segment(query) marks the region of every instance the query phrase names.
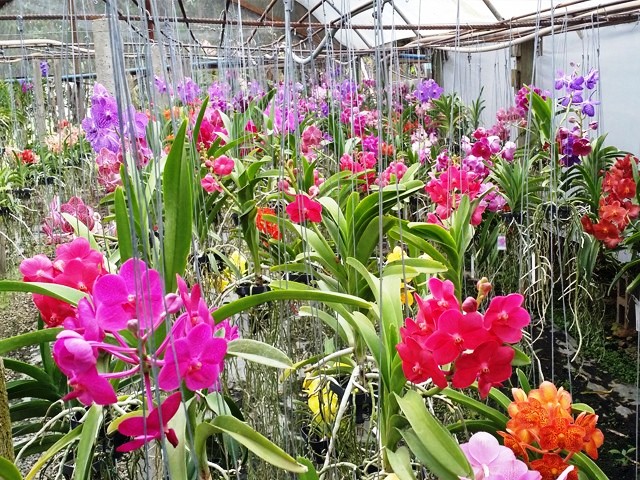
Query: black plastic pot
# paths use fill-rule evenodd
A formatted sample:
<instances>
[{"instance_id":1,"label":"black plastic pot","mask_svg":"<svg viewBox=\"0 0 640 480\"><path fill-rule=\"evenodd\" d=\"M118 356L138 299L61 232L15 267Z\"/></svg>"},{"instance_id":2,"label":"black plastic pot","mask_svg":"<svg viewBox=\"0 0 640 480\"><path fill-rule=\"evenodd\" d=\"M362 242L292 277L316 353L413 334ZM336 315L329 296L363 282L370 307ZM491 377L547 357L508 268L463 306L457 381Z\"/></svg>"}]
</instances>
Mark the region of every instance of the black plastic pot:
<instances>
[{"instance_id":1,"label":"black plastic pot","mask_svg":"<svg viewBox=\"0 0 640 480\"><path fill-rule=\"evenodd\" d=\"M20 188L18 189L14 189L12 192L13 196L21 200L25 200L30 198L32 190L27 188Z\"/></svg>"},{"instance_id":2,"label":"black plastic pot","mask_svg":"<svg viewBox=\"0 0 640 480\"><path fill-rule=\"evenodd\" d=\"M329 440L325 438L320 439L312 430L309 426L303 426L301 429L301 435L306 444L311 455L311 460L317 464L322 464L325 459L329 444Z\"/></svg>"},{"instance_id":3,"label":"black plastic pot","mask_svg":"<svg viewBox=\"0 0 640 480\"><path fill-rule=\"evenodd\" d=\"M547 219L551 221L556 220L563 222L569 221L572 215L572 208L568 205L564 205L548 204L544 206L544 212Z\"/></svg>"},{"instance_id":4,"label":"black plastic pot","mask_svg":"<svg viewBox=\"0 0 640 480\"><path fill-rule=\"evenodd\" d=\"M502 218L505 222L509 223L514 220L516 223L521 225L525 223L527 216L527 211L517 211L513 212L510 211L501 213Z\"/></svg>"},{"instance_id":5,"label":"black plastic pot","mask_svg":"<svg viewBox=\"0 0 640 480\"><path fill-rule=\"evenodd\" d=\"M310 285L314 280L313 276L308 274L293 273L289 273L287 276L287 280L290 281Z\"/></svg>"},{"instance_id":6,"label":"black plastic pot","mask_svg":"<svg viewBox=\"0 0 640 480\"><path fill-rule=\"evenodd\" d=\"M363 424L366 419L370 417L372 409L372 400L369 393L367 393L357 390L355 394L352 394L348 404L354 409L355 420L356 424ZM338 385L333 382L329 383L329 389L338 396L339 401L341 401L344 394L345 388L348 381L347 379L342 379L342 385Z\"/></svg>"},{"instance_id":7,"label":"black plastic pot","mask_svg":"<svg viewBox=\"0 0 640 480\"><path fill-rule=\"evenodd\" d=\"M236 287L235 291L238 296L242 298L247 296L256 295L270 291L270 287L267 285L258 285L248 283L242 284Z\"/></svg>"},{"instance_id":8,"label":"black plastic pot","mask_svg":"<svg viewBox=\"0 0 640 480\"><path fill-rule=\"evenodd\" d=\"M43 185L51 185L55 183L55 177L51 176L47 176L49 177L40 177L38 181L38 184Z\"/></svg>"},{"instance_id":9,"label":"black plastic pot","mask_svg":"<svg viewBox=\"0 0 640 480\"><path fill-rule=\"evenodd\" d=\"M11 212L11 211L9 207L1 206L0 207L0 216L9 216Z\"/></svg>"}]
</instances>

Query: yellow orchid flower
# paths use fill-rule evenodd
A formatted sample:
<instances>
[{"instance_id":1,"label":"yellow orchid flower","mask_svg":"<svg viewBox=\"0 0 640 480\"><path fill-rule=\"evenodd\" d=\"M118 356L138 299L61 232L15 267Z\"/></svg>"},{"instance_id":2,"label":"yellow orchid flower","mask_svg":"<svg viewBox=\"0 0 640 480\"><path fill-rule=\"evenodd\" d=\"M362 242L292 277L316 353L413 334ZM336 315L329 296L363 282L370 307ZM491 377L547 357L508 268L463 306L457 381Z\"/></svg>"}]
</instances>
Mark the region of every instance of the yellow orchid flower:
<instances>
[{"instance_id":1,"label":"yellow orchid flower","mask_svg":"<svg viewBox=\"0 0 640 480\"><path fill-rule=\"evenodd\" d=\"M322 382L320 378L316 378L312 379L307 377L303 384L303 389L308 396L308 405L313 415L313 422L318 425L325 427L332 423L337 413L339 406L339 400L337 395L330 389L329 382L326 381Z\"/></svg>"},{"instance_id":2,"label":"yellow orchid flower","mask_svg":"<svg viewBox=\"0 0 640 480\"><path fill-rule=\"evenodd\" d=\"M233 265L237 267L241 274L245 273L247 269L247 261L245 257L238 250L234 250L229 256L229 258L233 264Z\"/></svg>"},{"instance_id":3,"label":"yellow orchid flower","mask_svg":"<svg viewBox=\"0 0 640 480\"><path fill-rule=\"evenodd\" d=\"M391 262L400 260L408 256L406 254L404 251L401 246L396 246L393 250L393 251L388 254L386 259L387 263L391 263Z\"/></svg>"},{"instance_id":4,"label":"yellow orchid flower","mask_svg":"<svg viewBox=\"0 0 640 480\"><path fill-rule=\"evenodd\" d=\"M410 286L403 283L401 283L400 288L401 288L401 292L400 294L402 303L410 307L414 304L413 288Z\"/></svg>"}]
</instances>

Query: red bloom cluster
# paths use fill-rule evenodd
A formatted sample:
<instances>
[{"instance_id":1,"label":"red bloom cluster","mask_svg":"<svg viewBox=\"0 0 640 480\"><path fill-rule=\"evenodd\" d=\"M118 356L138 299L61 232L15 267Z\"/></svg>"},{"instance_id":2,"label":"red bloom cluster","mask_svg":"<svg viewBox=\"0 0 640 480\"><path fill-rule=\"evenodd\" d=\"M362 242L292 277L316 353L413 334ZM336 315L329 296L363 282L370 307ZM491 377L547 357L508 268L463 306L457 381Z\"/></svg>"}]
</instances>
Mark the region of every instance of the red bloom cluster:
<instances>
[{"instance_id":1,"label":"red bloom cluster","mask_svg":"<svg viewBox=\"0 0 640 480\"><path fill-rule=\"evenodd\" d=\"M21 263L20 268L24 281L50 283L71 287L91 294L96 279L105 273L103 254L91 249L87 239L77 238L70 243L59 245L56 250L56 256L53 262L47 257L41 254L25 260ZM68 318L75 319L76 309L64 301L40 294L33 294L33 300L47 326L52 327L59 326Z\"/></svg>"},{"instance_id":2,"label":"red bloom cluster","mask_svg":"<svg viewBox=\"0 0 640 480\"><path fill-rule=\"evenodd\" d=\"M605 175L602 186L603 193L599 203L598 220L595 224L586 214L581 220L584 230L603 243L608 248L615 248L623 239L622 234L629 224L630 220L637 218L640 213L640 206L631 202L636 194L636 184L634 180L631 161L637 164L638 159L628 154L623 159L618 159Z\"/></svg>"},{"instance_id":3,"label":"red bloom cluster","mask_svg":"<svg viewBox=\"0 0 640 480\"><path fill-rule=\"evenodd\" d=\"M259 231L276 240L280 240L282 237L281 233L277 224L266 220L262 217L265 215L277 215L274 209L267 207L258 207L257 210L256 221L256 226Z\"/></svg>"},{"instance_id":4,"label":"red bloom cluster","mask_svg":"<svg viewBox=\"0 0 640 480\"><path fill-rule=\"evenodd\" d=\"M32 150L28 149L25 149L20 155L20 160L25 164L33 164L37 162L38 161L38 157Z\"/></svg>"},{"instance_id":5,"label":"red bloom cluster","mask_svg":"<svg viewBox=\"0 0 640 480\"><path fill-rule=\"evenodd\" d=\"M471 201L481 192L482 178L477 174L473 172L453 166L449 166L447 170L440 174L436 179L435 175L426 185L425 190L429 194L432 201L437 204L436 211L437 216L442 220L447 219L458 205L462 195L468 195ZM472 215L471 224L475 226L481 222L482 218L482 214L485 210L485 206L477 206Z\"/></svg>"},{"instance_id":6,"label":"red bloom cluster","mask_svg":"<svg viewBox=\"0 0 640 480\"><path fill-rule=\"evenodd\" d=\"M506 426L508 431L499 433L504 437L504 443L534 469L542 473L542 480L555 480L569 465L568 461L574 453L583 451L594 459L598 458L598 448L603 444L604 436L596 426L598 416L592 413L582 412L575 419L572 414L571 395L562 388L557 389L552 383L544 381L538 389L531 390L527 395L522 389L513 389L514 402L507 407L510 418ZM567 479L577 480L578 476L577 468L569 473ZM530 460L530 452L541 458ZM568 452L564 458L560 455L564 452Z\"/></svg>"},{"instance_id":7,"label":"red bloom cluster","mask_svg":"<svg viewBox=\"0 0 640 480\"><path fill-rule=\"evenodd\" d=\"M529 313L521 306L524 300L520 293L494 297L483 315L477 311L478 300L470 298L460 305L455 295L453 282L431 278L428 283L432 296L424 300L416 295L418 313L415 319L408 318L401 330L402 342L397 346L406 378L415 383L423 382L431 378L434 384L442 388L446 387L450 379L454 388L467 388L477 379L481 397L486 397L493 386L498 386L512 375L511 365L515 352L509 344L519 342L522 336L522 328L530 323ZM481 301L486 291L487 283L481 283L479 287ZM440 367L451 364L451 368L444 370Z\"/></svg>"}]
</instances>

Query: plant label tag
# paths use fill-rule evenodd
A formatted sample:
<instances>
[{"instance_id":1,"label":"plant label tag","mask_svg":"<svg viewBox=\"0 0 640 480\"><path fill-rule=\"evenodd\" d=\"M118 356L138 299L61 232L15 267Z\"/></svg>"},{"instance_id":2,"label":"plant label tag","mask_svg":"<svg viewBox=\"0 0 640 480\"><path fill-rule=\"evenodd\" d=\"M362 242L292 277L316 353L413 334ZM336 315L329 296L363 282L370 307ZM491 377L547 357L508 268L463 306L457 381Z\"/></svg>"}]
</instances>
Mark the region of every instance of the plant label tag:
<instances>
[{"instance_id":1,"label":"plant label tag","mask_svg":"<svg viewBox=\"0 0 640 480\"><path fill-rule=\"evenodd\" d=\"M634 297L635 303L635 315L636 329L639 333L640 331L640 300Z\"/></svg>"},{"instance_id":2,"label":"plant label tag","mask_svg":"<svg viewBox=\"0 0 640 480\"><path fill-rule=\"evenodd\" d=\"M506 236L500 234L497 238L497 250L500 251L506 251L507 249L507 243Z\"/></svg>"}]
</instances>

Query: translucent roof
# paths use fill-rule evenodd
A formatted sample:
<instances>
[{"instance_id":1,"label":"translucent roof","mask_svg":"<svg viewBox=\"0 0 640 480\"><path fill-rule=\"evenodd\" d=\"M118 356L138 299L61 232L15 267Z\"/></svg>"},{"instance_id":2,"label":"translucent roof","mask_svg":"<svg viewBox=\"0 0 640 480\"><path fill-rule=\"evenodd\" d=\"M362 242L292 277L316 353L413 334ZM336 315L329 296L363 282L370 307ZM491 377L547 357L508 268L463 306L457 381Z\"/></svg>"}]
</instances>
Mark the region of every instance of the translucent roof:
<instances>
[{"instance_id":1,"label":"translucent roof","mask_svg":"<svg viewBox=\"0 0 640 480\"><path fill-rule=\"evenodd\" d=\"M424 39L423 45L435 40L448 38L457 30L464 33L462 43L477 43L482 33L493 33L489 41L499 41L501 36L495 34L501 32L505 38L518 37L532 29L544 27L548 25L563 25L567 29L572 29L574 25L584 27L595 21L598 26L604 23L623 23L637 21L640 10L638 2L614 0L546 0L542 3L538 0L401 0L382 2L382 18L383 32L376 31L376 4L370 0L296 0L320 23L340 28L334 38L341 43L355 49L368 49L384 43Z\"/></svg>"}]
</instances>

